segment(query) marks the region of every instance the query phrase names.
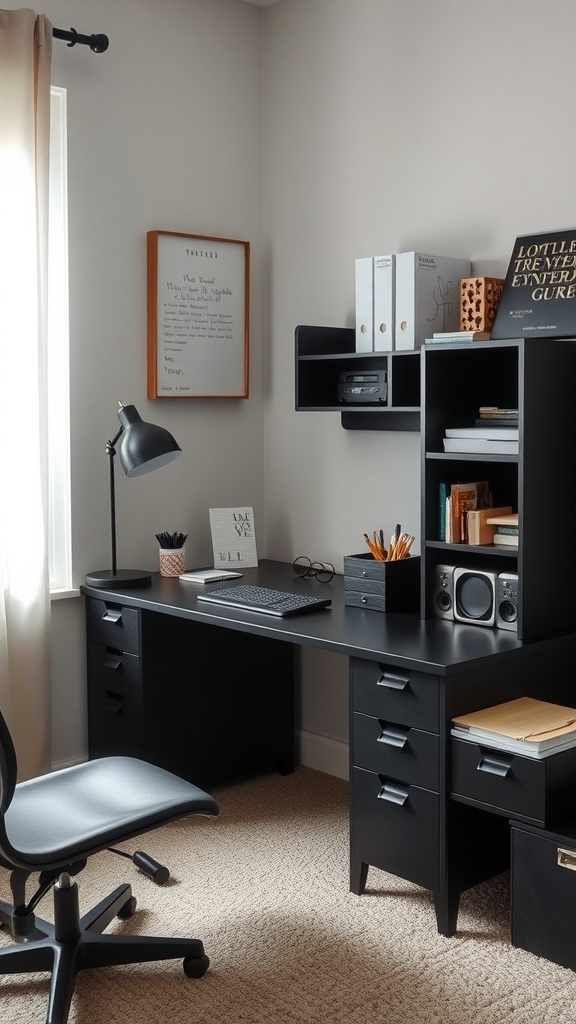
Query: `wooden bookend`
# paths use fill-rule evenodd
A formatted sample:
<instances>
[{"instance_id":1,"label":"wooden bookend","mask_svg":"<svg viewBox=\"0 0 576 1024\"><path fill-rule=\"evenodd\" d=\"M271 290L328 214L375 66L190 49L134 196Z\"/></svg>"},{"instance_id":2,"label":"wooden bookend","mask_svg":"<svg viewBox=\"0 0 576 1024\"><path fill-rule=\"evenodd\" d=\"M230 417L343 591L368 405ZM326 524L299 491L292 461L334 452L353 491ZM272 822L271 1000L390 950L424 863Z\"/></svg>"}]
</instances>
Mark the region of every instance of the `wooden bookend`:
<instances>
[{"instance_id":1,"label":"wooden bookend","mask_svg":"<svg viewBox=\"0 0 576 1024\"><path fill-rule=\"evenodd\" d=\"M503 288L504 280L486 277L463 278L460 283L460 330L490 331L494 322L496 312Z\"/></svg>"}]
</instances>

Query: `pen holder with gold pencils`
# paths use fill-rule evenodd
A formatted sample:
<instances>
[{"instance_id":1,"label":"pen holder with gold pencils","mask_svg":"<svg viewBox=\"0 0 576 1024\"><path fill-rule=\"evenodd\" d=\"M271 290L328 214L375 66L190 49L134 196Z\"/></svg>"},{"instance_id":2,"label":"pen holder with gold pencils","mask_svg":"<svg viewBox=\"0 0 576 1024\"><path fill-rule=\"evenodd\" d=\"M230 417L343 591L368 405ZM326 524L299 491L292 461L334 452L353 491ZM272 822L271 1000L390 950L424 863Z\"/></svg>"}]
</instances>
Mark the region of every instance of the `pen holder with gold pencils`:
<instances>
[{"instance_id":1,"label":"pen holder with gold pencils","mask_svg":"<svg viewBox=\"0 0 576 1024\"><path fill-rule=\"evenodd\" d=\"M359 554L344 556L343 562L344 576L344 604L386 612L418 612L420 595L420 556L411 556L389 561L378 560L369 552Z\"/></svg>"}]
</instances>

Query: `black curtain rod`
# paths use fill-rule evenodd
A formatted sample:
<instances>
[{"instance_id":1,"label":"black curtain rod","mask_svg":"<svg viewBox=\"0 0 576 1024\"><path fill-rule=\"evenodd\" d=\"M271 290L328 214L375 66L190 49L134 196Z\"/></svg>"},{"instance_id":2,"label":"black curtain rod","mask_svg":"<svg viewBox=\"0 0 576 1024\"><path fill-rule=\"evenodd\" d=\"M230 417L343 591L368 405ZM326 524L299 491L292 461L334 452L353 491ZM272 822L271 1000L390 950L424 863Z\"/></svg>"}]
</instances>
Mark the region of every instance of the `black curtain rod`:
<instances>
[{"instance_id":1,"label":"black curtain rod","mask_svg":"<svg viewBox=\"0 0 576 1024\"><path fill-rule=\"evenodd\" d=\"M103 34L81 35L73 28L69 30L63 30L53 27L52 33L53 37L64 40L68 40L68 46L71 47L77 43L85 45L89 45L91 50L96 53L101 53L108 49L109 44L109 40L107 36Z\"/></svg>"}]
</instances>

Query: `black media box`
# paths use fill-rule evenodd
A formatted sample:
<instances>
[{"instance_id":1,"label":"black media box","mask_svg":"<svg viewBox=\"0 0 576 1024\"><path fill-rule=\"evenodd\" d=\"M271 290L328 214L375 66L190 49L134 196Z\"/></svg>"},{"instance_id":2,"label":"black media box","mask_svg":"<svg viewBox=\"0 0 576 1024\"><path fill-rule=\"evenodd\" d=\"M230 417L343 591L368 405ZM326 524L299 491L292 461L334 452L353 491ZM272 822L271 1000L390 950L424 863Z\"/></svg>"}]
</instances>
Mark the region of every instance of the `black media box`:
<instances>
[{"instance_id":1,"label":"black media box","mask_svg":"<svg viewBox=\"0 0 576 1024\"><path fill-rule=\"evenodd\" d=\"M412 556L389 562L376 560L370 553L343 556L345 604L385 612L417 612L419 608L420 586L420 556Z\"/></svg>"}]
</instances>

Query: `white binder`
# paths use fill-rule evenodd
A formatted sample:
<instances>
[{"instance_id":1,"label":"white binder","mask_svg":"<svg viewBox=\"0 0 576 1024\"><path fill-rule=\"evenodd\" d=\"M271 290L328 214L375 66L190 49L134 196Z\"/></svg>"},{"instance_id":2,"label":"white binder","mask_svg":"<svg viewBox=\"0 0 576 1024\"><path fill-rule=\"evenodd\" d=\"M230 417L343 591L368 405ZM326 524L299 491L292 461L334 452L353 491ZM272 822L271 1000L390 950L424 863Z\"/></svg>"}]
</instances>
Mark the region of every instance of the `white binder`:
<instances>
[{"instance_id":1,"label":"white binder","mask_svg":"<svg viewBox=\"0 0 576 1024\"><path fill-rule=\"evenodd\" d=\"M395 254L373 257L373 287L374 291L373 312L374 351L390 351L394 350L395 318L394 314L395 302Z\"/></svg>"},{"instance_id":2,"label":"white binder","mask_svg":"<svg viewBox=\"0 0 576 1024\"><path fill-rule=\"evenodd\" d=\"M399 350L417 349L436 332L445 332L459 329L460 319L460 280L471 276L471 261L467 259L429 255L413 252L396 253L396 275L395 348Z\"/></svg>"},{"instance_id":3,"label":"white binder","mask_svg":"<svg viewBox=\"0 0 576 1024\"><path fill-rule=\"evenodd\" d=\"M355 299L356 303L355 344L356 352L373 352L373 256L355 259Z\"/></svg>"}]
</instances>

